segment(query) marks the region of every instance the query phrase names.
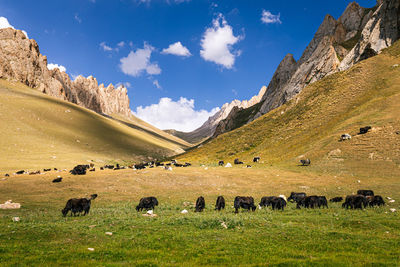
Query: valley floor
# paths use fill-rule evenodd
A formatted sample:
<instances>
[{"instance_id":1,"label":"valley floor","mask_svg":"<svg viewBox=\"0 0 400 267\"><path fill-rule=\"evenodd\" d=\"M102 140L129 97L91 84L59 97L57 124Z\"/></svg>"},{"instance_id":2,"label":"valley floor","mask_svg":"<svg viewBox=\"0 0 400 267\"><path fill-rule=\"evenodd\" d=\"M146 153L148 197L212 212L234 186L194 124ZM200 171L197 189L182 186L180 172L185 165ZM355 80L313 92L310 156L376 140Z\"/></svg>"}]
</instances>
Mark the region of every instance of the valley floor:
<instances>
[{"instance_id":1,"label":"valley floor","mask_svg":"<svg viewBox=\"0 0 400 267\"><path fill-rule=\"evenodd\" d=\"M400 184L397 177L371 177L337 176L326 174L311 173L308 168L300 167L287 170L263 166L250 169L236 167L230 168L206 167L174 168L172 172L161 169L107 171L98 171L82 176L73 176L67 173L61 173L64 179L60 184L50 183L60 173L52 172L42 175L29 175L13 176L0 181L0 203L10 199L21 204L23 208L16 210L0 210L0 262L1 266L18 265L47 265L102 266L106 265L175 266L214 265L233 266L300 265L340 266L383 265L395 266L400 264L400 222L399 218ZM359 189L373 189L376 193L397 200L381 208L370 208L360 211L342 209L340 204L330 204L329 209L297 210L291 202L284 212L266 209L233 214L233 200L236 195L252 195L258 203L262 196L285 194L287 197L291 191L303 191L309 194L325 195L329 198L355 193ZM61 210L69 198L87 196L95 192L100 196L93 201L90 215L83 217L62 217ZM145 196L156 196L161 204L154 210L158 217L146 217L134 210L140 198ZM200 194L206 198L206 210L202 213L194 213L193 203ZM227 202L227 209L220 213L213 210L217 195L224 195ZM20 222L13 222L12 217L20 217ZM184 209L189 210L187 214L179 213ZM389 208L396 208L397 212L391 212ZM113 232L111 236L104 233Z\"/></svg>"}]
</instances>

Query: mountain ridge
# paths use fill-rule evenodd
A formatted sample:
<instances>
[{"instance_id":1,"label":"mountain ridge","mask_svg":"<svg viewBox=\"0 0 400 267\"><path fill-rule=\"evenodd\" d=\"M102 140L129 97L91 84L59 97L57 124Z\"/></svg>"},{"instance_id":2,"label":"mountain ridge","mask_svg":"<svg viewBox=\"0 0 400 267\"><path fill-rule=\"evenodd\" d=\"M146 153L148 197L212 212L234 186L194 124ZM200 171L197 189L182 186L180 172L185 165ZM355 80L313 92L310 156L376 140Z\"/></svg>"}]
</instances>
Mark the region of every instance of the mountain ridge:
<instances>
[{"instance_id":1,"label":"mountain ridge","mask_svg":"<svg viewBox=\"0 0 400 267\"><path fill-rule=\"evenodd\" d=\"M110 83L107 87L103 84L99 85L96 79L92 76L84 77L80 75L73 81L66 72L62 72L57 68L49 70L47 66L47 57L40 53L39 46L36 41L32 39L28 39L22 31L11 28L0 29L0 77L8 80L21 82L44 93L79 105L99 113L110 115L116 113L129 117L131 112L129 105L129 100L126 87L122 85L116 88Z\"/></svg>"},{"instance_id":2,"label":"mountain ridge","mask_svg":"<svg viewBox=\"0 0 400 267\"><path fill-rule=\"evenodd\" d=\"M354 2L350 2L338 20L328 14L325 17L314 36L297 62L291 54L287 54L278 66L261 100L259 105L246 108L242 108L238 106L230 108L230 112L219 121L214 131L210 136L214 137L242 126L279 107L300 93L306 86L334 73L346 70L358 62L365 59L378 54L385 48L391 46L400 36L400 12L398 0L379 0L373 8L365 8Z\"/></svg>"}]
</instances>

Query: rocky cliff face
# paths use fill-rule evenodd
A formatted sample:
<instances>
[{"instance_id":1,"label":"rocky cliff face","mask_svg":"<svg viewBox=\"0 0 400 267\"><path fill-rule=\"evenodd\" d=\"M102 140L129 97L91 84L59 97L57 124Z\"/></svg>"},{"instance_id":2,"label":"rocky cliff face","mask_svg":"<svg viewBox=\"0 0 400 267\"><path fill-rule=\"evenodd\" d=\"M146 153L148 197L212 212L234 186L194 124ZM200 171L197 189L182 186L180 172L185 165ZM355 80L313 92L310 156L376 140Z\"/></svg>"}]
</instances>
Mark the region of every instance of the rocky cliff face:
<instances>
[{"instance_id":1,"label":"rocky cliff face","mask_svg":"<svg viewBox=\"0 0 400 267\"><path fill-rule=\"evenodd\" d=\"M298 61L296 62L292 55L288 54L279 65L259 105L247 109L233 108L230 113L225 119L220 121L215 131L214 136L234 129L252 121L287 102L300 92L307 85L336 72L348 69L357 62L380 53L383 49L390 46L400 38L400 0L378 0L376 7L367 9L360 6L355 2L351 2L338 20L329 15L326 16L318 30Z\"/></svg>"},{"instance_id":2,"label":"rocky cliff face","mask_svg":"<svg viewBox=\"0 0 400 267\"><path fill-rule=\"evenodd\" d=\"M106 114L110 115L116 113L126 116L130 116L129 100L126 87L121 86L116 88L111 84L106 87L103 84L99 85L96 79L91 76L85 78L81 76L72 81L68 75L58 69L49 70L47 67L47 57L40 54L39 47L35 40L26 38L22 31L7 28L5 29L0 29L0 78L21 82L30 87L35 88L49 95L72 102L100 113Z\"/></svg>"}]
</instances>

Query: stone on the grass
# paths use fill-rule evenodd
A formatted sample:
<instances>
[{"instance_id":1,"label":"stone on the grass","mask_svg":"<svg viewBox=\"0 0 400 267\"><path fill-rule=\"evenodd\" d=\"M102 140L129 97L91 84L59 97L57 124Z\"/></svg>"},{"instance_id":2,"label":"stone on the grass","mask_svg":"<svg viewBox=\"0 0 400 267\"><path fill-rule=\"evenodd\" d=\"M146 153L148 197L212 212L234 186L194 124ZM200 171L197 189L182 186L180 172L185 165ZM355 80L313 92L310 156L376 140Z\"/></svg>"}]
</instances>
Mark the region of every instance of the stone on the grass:
<instances>
[{"instance_id":1,"label":"stone on the grass","mask_svg":"<svg viewBox=\"0 0 400 267\"><path fill-rule=\"evenodd\" d=\"M88 248L89 251L94 251L96 249L92 248Z\"/></svg>"},{"instance_id":2,"label":"stone on the grass","mask_svg":"<svg viewBox=\"0 0 400 267\"><path fill-rule=\"evenodd\" d=\"M6 201L4 204L0 204L0 209L19 209L21 207L20 203L12 203L12 200L10 200Z\"/></svg>"},{"instance_id":3,"label":"stone on the grass","mask_svg":"<svg viewBox=\"0 0 400 267\"><path fill-rule=\"evenodd\" d=\"M181 214L187 214L189 212L185 209L181 211Z\"/></svg>"},{"instance_id":4,"label":"stone on the grass","mask_svg":"<svg viewBox=\"0 0 400 267\"><path fill-rule=\"evenodd\" d=\"M227 167L232 167L231 163L228 163L224 166Z\"/></svg>"},{"instance_id":5,"label":"stone on the grass","mask_svg":"<svg viewBox=\"0 0 400 267\"><path fill-rule=\"evenodd\" d=\"M111 232L105 232L105 235L112 236L114 234Z\"/></svg>"},{"instance_id":6,"label":"stone on the grass","mask_svg":"<svg viewBox=\"0 0 400 267\"><path fill-rule=\"evenodd\" d=\"M226 229L228 228L225 222L221 222L221 226Z\"/></svg>"},{"instance_id":7,"label":"stone on the grass","mask_svg":"<svg viewBox=\"0 0 400 267\"><path fill-rule=\"evenodd\" d=\"M388 209L392 212L396 212L396 209L394 208Z\"/></svg>"},{"instance_id":8,"label":"stone on the grass","mask_svg":"<svg viewBox=\"0 0 400 267\"><path fill-rule=\"evenodd\" d=\"M19 222L20 221L20 217L14 217L11 219L15 222Z\"/></svg>"}]
</instances>

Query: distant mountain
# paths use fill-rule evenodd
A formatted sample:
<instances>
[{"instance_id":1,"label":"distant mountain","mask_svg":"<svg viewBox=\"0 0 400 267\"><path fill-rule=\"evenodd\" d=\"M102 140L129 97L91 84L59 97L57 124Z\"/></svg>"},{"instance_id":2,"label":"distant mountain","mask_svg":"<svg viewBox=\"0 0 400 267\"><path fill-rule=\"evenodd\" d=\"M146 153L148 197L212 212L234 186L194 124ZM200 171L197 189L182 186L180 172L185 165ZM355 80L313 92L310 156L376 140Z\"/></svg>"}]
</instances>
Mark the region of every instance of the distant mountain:
<instances>
[{"instance_id":1,"label":"distant mountain","mask_svg":"<svg viewBox=\"0 0 400 267\"><path fill-rule=\"evenodd\" d=\"M318 30L298 61L290 54L286 55L277 68L266 90L258 104L250 107L242 107L234 104L230 107L228 115L219 117L218 124L209 129L214 132L209 135L214 137L242 126L254 120L285 103L301 92L304 87L336 72L346 70L358 62L378 54L384 49L392 45L400 36L400 19L399 0L378 0L376 6L372 8L364 8L355 2L350 3L338 20L329 15L325 17Z\"/></svg>"},{"instance_id":2,"label":"distant mountain","mask_svg":"<svg viewBox=\"0 0 400 267\"><path fill-rule=\"evenodd\" d=\"M218 112L209 118L202 126L191 132L184 132L173 130L165 130L166 132L176 136L188 142L195 144L205 140L212 136L213 136L218 125L222 120L226 119L231 112L235 108L240 108L242 109L249 108L259 103L266 91L266 87L264 85L259 91L258 95L254 96L249 100L244 100L242 101L238 100L234 100L229 103L225 103Z\"/></svg>"}]
</instances>

